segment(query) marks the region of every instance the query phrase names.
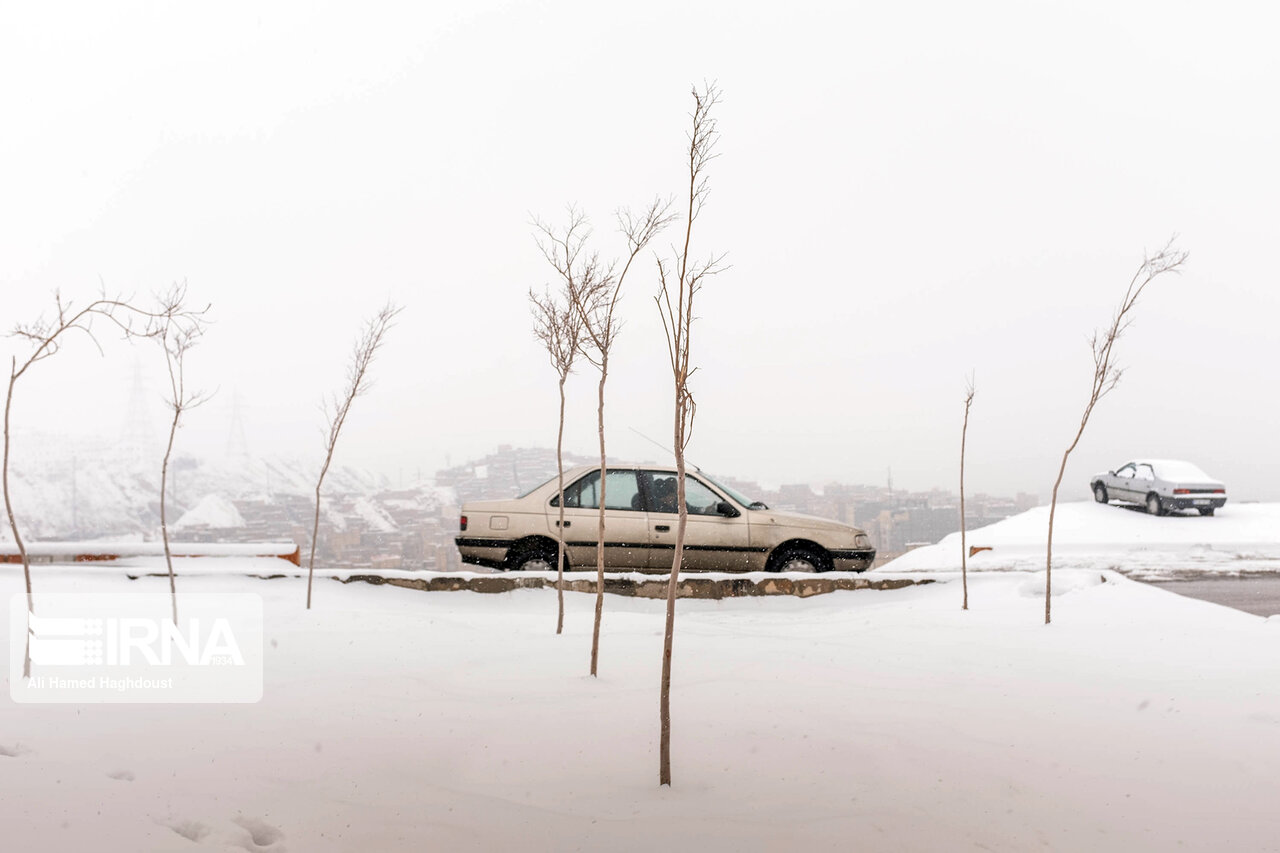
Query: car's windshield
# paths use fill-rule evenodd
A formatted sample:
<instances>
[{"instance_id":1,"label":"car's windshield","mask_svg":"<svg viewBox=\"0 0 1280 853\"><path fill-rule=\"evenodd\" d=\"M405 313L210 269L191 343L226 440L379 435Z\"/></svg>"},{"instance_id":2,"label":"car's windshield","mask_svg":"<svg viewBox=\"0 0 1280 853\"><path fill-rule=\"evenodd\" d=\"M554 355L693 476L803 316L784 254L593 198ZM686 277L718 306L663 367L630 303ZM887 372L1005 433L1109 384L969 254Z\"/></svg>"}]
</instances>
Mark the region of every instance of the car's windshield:
<instances>
[{"instance_id":1,"label":"car's windshield","mask_svg":"<svg viewBox=\"0 0 1280 853\"><path fill-rule=\"evenodd\" d=\"M1167 481L1212 481L1211 477L1196 466L1187 462L1172 460L1156 461L1151 463L1160 478Z\"/></svg>"},{"instance_id":2,"label":"car's windshield","mask_svg":"<svg viewBox=\"0 0 1280 853\"><path fill-rule=\"evenodd\" d=\"M767 505L762 502L754 500L723 484L722 482L703 472L699 471L702 477L703 477L725 493L742 506L749 509L768 509Z\"/></svg>"}]
</instances>

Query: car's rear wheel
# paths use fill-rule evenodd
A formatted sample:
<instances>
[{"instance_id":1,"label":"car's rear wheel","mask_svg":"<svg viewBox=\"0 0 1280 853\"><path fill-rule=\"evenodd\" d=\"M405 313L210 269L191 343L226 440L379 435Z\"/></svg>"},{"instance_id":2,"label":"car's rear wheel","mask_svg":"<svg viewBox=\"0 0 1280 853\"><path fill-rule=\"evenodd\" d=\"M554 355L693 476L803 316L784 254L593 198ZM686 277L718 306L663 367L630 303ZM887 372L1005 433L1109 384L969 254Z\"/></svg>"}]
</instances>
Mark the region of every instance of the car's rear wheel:
<instances>
[{"instance_id":1,"label":"car's rear wheel","mask_svg":"<svg viewBox=\"0 0 1280 853\"><path fill-rule=\"evenodd\" d=\"M1108 495L1105 486L1101 483L1095 483L1093 491L1095 501L1102 504L1108 503Z\"/></svg>"},{"instance_id":2,"label":"car's rear wheel","mask_svg":"<svg viewBox=\"0 0 1280 853\"><path fill-rule=\"evenodd\" d=\"M825 572L831 567L829 561L825 556L809 548L792 546L780 550L774 554L769 563L768 570L775 572Z\"/></svg>"},{"instance_id":3,"label":"car's rear wheel","mask_svg":"<svg viewBox=\"0 0 1280 853\"><path fill-rule=\"evenodd\" d=\"M548 572L555 571L557 548L542 544L527 547L523 550L513 559L511 564L513 569L519 571L533 571ZM566 553L565 564L565 569L568 570L568 561Z\"/></svg>"},{"instance_id":4,"label":"car's rear wheel","mask_svg":"<svg viewBox=\"0 0 1280 853\"><path fill-rule=\"evenodd\" d=\"M1146 510L1148 514L1155 516L1159 516L1164 514L1164 509L1158 495L1154 493L1150 493L1146 499Z\"/></svg>"},{"instance_id":5,"label":"car's rear wheel","mask_svg":"<svg viewBox=\"0 0 1280 853\"><path fill-rule=\"evenodd\" d=\"M1201 516L1213 516L1214 514L1215 508L1211 507L1202 507L1197 509Z\"/></svg>"}]
</instances>

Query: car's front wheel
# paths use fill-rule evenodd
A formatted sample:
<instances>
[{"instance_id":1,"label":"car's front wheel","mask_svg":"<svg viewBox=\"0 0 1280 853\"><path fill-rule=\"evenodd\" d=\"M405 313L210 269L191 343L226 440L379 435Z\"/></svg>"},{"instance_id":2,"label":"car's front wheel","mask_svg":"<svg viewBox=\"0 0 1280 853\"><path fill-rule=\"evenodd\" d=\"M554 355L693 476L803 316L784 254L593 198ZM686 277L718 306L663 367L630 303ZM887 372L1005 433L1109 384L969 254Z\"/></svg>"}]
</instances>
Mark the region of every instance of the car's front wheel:
<instances>
[{"instance_id":1,"label":"car's front wheel","mask_svg":"<svg viewBox=\"0 0 1280 853\"><path fill-rule=\"evenodd\" d=\"M768 570L775 572L820 572L827 571L830 567L830 563L826 556L817 552L810 548L798 546L790 546L776 551L768 564Z\"/></svg>"},{"instance_id":2,"label":"car's front wheel","mask_svg":"<svg viewBox=\"0 0 1280 853\"><path fill-rule=\"evenodd\" d=\"M1146 510L1148 514L1155 516L1159 516L1164 514L1164 509L1158 494L1152 493L1146 497Z\"/></svg>"},{"instance_id":3,"label":"car's front wheel","mask_svg":"<svg viewBox=\"0 0 1280 853\"><path fill-rule=\"evenodd\" d=\"M1102 504L1108 503L1108 494L1105 486L1101 483L1095 483L1093 491L1095 501Z\"/></svg>"}]
</instances>

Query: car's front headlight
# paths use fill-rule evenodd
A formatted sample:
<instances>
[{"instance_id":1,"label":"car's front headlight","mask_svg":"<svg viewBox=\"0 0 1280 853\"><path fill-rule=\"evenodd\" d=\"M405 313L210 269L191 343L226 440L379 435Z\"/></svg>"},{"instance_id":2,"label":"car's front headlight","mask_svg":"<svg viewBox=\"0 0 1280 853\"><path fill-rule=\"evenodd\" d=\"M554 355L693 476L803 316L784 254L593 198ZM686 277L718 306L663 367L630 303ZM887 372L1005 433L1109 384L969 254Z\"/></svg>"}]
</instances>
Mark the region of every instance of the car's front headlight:
<instances>
[{"instance_id":1,"label":"car's front headlight","mask_svg":"<svg viewBox=\"0 0 1280 853\"><path fill-rule=\"evenodd\" d=\"M860 533L855 535L854 543L856 548L871 548L871 542L868 535Z\"/></svg>"}]
</instances>

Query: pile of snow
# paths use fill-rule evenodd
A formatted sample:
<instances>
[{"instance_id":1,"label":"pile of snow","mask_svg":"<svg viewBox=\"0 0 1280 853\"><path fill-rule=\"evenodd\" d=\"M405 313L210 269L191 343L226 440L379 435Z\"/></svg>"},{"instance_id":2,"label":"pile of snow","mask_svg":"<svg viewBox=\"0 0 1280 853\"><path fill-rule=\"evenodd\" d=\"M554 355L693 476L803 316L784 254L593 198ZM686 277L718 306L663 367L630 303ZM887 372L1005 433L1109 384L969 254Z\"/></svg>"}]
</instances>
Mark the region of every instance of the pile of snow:
<instances>
[{"instance_id":1,"label":"pile of snow","mask_svg":"<svg viewBox=\"0 0 1280 853\"><path fill-rule=\"evenodd\" d=\"M245 522L234 504L229 500L217 494L208 494L197 504L185 513L181 517L172 527L176 530L194 527L223 528L239 528L245 526Z\"/></svg>"},{"instance_id":2,"label":"pile of snow","mask_svg":"<svg viewBox=\"0 0 1280 853\"><path fill-rule=\"evenodd\" d=\"M505 595L431 594L389 587L317 584L313 610L304 610L304 579L194 578L179 585L182 592L256 592L265 599L266 681L263 701L248 705L21 705L0 699L0 805L6 850L196 851L627 850L1258 850L1274 848L1280 736L1280 623L1178 596L1107 573L1062 571L1053 626L1042 625L1041 579L1016 572L970 578L970 611L961 611L959 583L946 582L892 591L680 603L673 677L673 788L657 786L658 695L664 602L609 598L605 612L599 678L587 677L593 596L568 595L565 634L555 636L555 593L529 590ZM165 592L168 581L60 573L41 580L45 592ZM0 574L0 598L21 591L21 575Z\"/></svg>"},{"instance_id":3,"label":"pile of snow","mask_svg":"<svg viewBox=\"0 0 1280 853\"><path fill-rule=\"evenodd\" d=\"M1119 571L1134 577L1153 579L1214 575L1230 576L1253 572L1280 572L1280 504L1228 504L1210 518L1193 514L1156 516L1123 506L1083 502L1058 504L1054 520L1054 567ZM1042 570L1045 565L1049 507L1042 507L966 533L969 548L989 548L968 558L969 570ZM961 567L960 535L956 532L934 545L916 549L876 570L899 572L959 571Z\"/></svg>"}]
</instances>

